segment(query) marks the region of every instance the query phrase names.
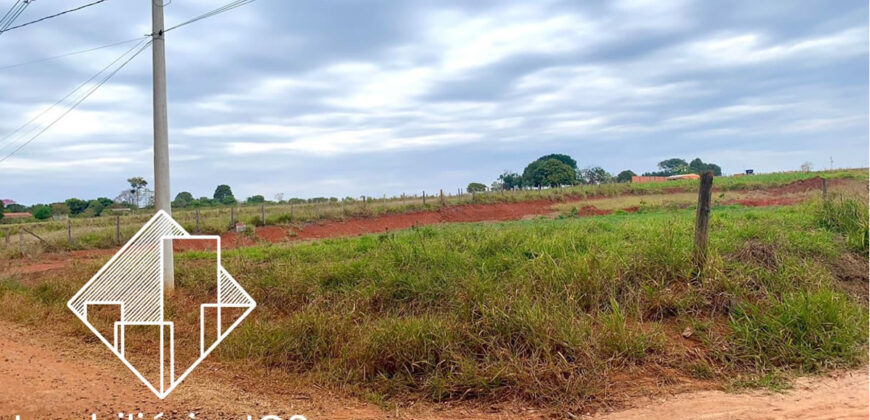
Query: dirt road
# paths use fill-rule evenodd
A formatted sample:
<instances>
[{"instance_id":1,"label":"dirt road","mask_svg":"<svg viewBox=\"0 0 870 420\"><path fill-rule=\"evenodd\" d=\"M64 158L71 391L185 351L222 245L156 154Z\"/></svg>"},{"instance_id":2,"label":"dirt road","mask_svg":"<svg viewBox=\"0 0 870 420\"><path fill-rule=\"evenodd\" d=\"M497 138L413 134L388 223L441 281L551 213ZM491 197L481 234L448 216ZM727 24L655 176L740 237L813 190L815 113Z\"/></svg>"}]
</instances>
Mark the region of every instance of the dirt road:
<instances>
[{"instance_id":1,"label":"dirt road","mask_svg":"<svg viewBox=\"0 0 870 420\"><path fill-rule=\"evenodd\" d=\"M378 407L309 387L304 391L273 376L259 376L255 371L247 377L221 373L220 364L207 362L164 402L157 399L100 345L62 342L56 338L41 337L18 325L0 322L0 418L12 418L19 414L22 419L67 418L88 419L93 412L100 419L118 418L119 413L149 419L162 412L164 419L189 418L190 413L201 419L245 419L249 413L254 419L269 414L288 418L294 414L304 414L307 418L354 419L401 418L430 419L479 419L551 417L560 413L510 408L495 410L479 410L460 407L411 407L396 411L386 411ZM797 381L794 390L784 394L772 394L759 391L740 394L705 392L682 394L662 399L639 401L636 408L593 416L593 419L634 419L665 418L669 420L688 419L780 419L804 418L817 419L866 419L868 415L868 376L865 370L844 373L836 377L805 379Z\"/></svg>"}]
</instances>

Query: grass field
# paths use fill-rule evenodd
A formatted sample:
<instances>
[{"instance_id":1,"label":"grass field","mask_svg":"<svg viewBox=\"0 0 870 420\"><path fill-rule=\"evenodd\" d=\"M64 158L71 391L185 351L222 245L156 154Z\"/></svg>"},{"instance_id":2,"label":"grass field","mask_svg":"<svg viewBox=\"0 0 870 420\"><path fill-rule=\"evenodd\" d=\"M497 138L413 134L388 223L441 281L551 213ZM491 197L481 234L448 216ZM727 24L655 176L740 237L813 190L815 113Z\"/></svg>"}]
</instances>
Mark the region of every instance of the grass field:
<instances>
[{"instance_id":1,"label":"grass field","mask_svg":"<svg viewBox=\"0 0 870 420\"><path fill-rule=\"evenodd\" d=\"M297 205L265 203L266 225L301 226L315 221L334 220L439 209L443 207L477 203L512 202L545 199L559 201L569 201L593 197L646 196L655 201L656 197L671 196L677 192L685 192L689 202L697 186L697 181L688 180L638 184L624 183L620 184L586 185L553 189L479 193L473 196L469 194L445 196L443 206L439 197L429 192L425 205L419 194L414 196L383 198L369 197L365 203L360 200L345 203L337 202ZM0 256L11 257L48 251L79 249L110 248L119 246L116 236L116 216L107 211L105 215L94 218L71 218L72 243L68 242L67 224L65 220L40 222L33 219L9 219L0 221ZM781 186L797 181L818 177L833 179L844 178L866 180L868 176L866 169L811 172L799 172L764 174L752 176L715 178L715 187L724 192L750 191ZM234 207L212 207L199 209L200 219L199 232L205 234L219 234L229 230L231 219L245 223L252 229L263 224L261 205L242 205ZM153 214L152 209L143 209L133 214L120 215L121 244L130 238ZM172 216L190 232L196 232L195 209L174 209ZM20 229L24 228L39 236L44 242ZM11 237L7 246L6 234ZM19 246L18 241L24 241L24 246Z\"/></svg>"},{"instance_id":2,"label":"grass field","mask_svg":"<svg viewBox=\"0 0 870 420\"><path fill-rule=\"evenodd\" d=\"M867 282L868 223L867 190L786 207L752 208L724 205L713 208L709 264L701 274L690 264L694 213L691 208L580 218L570 217L509 222L443 225L361 237L249 247L224 252L223 263L260 304L257 310L219 347L216 356L230 366L236 361L288 372L313 383L386 404L405 399L450 400L479 398L498 400L512 398L549 407L571 407L606 400L643 379L707 381L725 386L782 386L786 377L867 364L868 326ZM0 316L38 328L49 328L83 339L90 336L66 310L65 301L99 268L102 261L73 265L61 275L8 276L0 281L0 300L6 309ZM793 178L772 176L715 181L724 190L751 188L759 178L782 184ZM192 263L188 272L178 272L178 281L192 302L206 286L184 283L199 272ZM631 186L603 186L599 193L617 195ZM209 255L189 251L177 257L195 260ZM643 184L637 186L654 195L664 186Z\"/></svg>"}]
</instances>

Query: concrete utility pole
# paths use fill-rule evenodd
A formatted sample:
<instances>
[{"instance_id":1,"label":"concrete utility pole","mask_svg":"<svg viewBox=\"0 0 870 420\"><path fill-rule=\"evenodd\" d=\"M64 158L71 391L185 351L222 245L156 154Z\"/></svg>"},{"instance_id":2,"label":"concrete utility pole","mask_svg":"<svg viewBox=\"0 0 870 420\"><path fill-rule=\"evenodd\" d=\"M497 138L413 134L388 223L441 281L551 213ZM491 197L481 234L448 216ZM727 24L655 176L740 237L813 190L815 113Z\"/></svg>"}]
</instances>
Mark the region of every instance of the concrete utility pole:
<instances>
[{"instance_id":1,"label":"concrete utility pole","mask_svg":"<svg viewBox=\"0 0 870 420\"><path fill-rule=\"evenodd\" d=\"M152 10L152 52L153 74L153 105L154 139L155 210L163 210L171 215L170 173L169 160L167 106L166 87L165 54L163 2L156 0L150 0ZM175 287L174 276L174 264L171 244L165 247L164 264L164 291L173 292Z\"/></svg>"}]
</instances>

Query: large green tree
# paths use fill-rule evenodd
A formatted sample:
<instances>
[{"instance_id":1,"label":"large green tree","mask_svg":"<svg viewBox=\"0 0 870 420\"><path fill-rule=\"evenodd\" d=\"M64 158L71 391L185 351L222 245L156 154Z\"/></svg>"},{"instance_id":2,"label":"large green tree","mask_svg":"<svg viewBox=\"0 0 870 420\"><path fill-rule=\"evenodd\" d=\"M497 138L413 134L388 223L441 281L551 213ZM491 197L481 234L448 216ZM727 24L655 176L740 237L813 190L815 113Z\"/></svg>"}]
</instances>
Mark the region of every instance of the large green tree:
<instances>
[{"instance_id":1,"label":"large green tree","mask_svg":"<svg viewBox=\"0 0 870 420\"><path fill-rule=\"evenodd\" d=\"M172 206L175 207L182 208L190 206L195 200L190 192L183 191L183 192L178 193L172 203Z\"/></svg>"},{"instance_id":2,"label":"large green tree","mask_svg":"<svg viewBox=\"0 0 870 420\"><path fill-rule=\"evenodd\" d=\"M219 203L224 204L234 204L236 201L229 185L221 184L216 189L213 196L214 200Z\"/></svg>"},{"instance_id":3,"label":"large green tree","mask_svg":"<svg viewBox=\"0 0 870 420\"><path fill-rule=\"evenodd\" d=\"M536 160L543 162L547 161L551 159L555 159L567 165L577 172L577 168L578 169L576 160L567 155L563 154L551 154L540 157Z\"/></svg>"},{"instance_id":4,"label":"large green tree","mask_svg":"<svg viewBox=\"0 0 870 420\"><path fill-rule=\"evenodd\" d=\"M524 185L534 187L548 186L552 187L575 184L576 174L575 170L568 165L561 161L556 159L550 159L545 161L535 161L529 164L524 171L523 178Z\"/></svg>"},{"instance_id":5,"label":"large green tree","mask_svg":"<svg viewBox=\"0 0 870 420\"><path fill-rule=\"evenodd\" d=\"M551 154L543 156L527 165L523 172L522 181L522 186L534 187L564 185L571 185L575 183L576 177L576 161L569 156L561 154ZM569 172L571 176L570 180L564 180L563 175ZM559 166L552 162L560 164Z\"/></svg>"}]
</instances>

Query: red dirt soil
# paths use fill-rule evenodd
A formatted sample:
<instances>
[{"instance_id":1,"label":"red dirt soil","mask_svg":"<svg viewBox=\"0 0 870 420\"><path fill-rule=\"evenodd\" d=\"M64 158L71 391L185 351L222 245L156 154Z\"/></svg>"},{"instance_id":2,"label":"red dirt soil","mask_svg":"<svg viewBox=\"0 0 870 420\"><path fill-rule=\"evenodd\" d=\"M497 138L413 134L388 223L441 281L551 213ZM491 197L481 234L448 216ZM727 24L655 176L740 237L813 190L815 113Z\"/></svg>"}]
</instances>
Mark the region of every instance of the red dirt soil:
<instances>
[{"instance_id":1,"label":"red dirt soil","mask_svg":"<svg viewBox=\"0 0 870 420\"><path fill-rule=\"evenodd\" d=\"M310 224L291 234L292 230L276 226L256 228L255 235L258 239L269 242L307 240L385 232L410 228L416 226L446 223L519 220L526 217L552 214L551 206L557 201L549 200L534 200L530 201L508 203L474 204L449 207L435 211L422 211L409 213L389 214L371 218L354 218L343 221L326 221ZM223 248L254 245L254 242L250 236L230 232L222 235ZM588 204L580 210L579 215L586 216L609 214L608 210L600 210Z\"/></svg>"},{"instance_id":2,"label":"red dirt soil","mask_svg":"<svg viewBox=\"0 0 870 420\"><path fill-rule=\"evenodd\" d=\"M776 206L793 205L806 200L803 198L793 198L782 197L778 198L767 198L747 199L733 200L728 202L748 207Z\"/></svg>"}]
</instances>

